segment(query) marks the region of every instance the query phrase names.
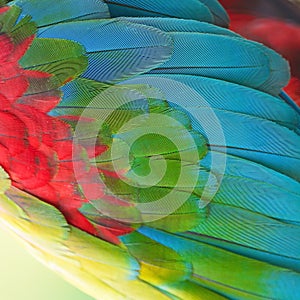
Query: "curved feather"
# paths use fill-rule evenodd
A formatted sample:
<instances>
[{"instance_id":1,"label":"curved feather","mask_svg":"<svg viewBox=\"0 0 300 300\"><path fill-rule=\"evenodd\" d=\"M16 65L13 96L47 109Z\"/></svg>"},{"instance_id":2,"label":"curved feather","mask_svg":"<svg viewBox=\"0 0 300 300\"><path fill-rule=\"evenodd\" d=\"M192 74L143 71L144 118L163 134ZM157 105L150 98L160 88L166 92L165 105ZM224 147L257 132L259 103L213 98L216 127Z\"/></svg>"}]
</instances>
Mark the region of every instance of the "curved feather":
<instances>
[{"instance_id":1,"label":"curved feather","mask_svg":"<svg viewBox=\"0 0 300 300\"><path fill-rule=\"evenodd\" d=\"M174 251L157 243L153 244L153 251L143 251L145 247L151 247L149 242L137 248L133 245L138 239L132 239L133 247L127 242L128 250L103 241L87 234L69 225L59 211L51 206L17 189L9 187L9 179L1 169L1 182L6 184L5 189L2 183L0 198L1 207L0 214L4 222L14 223L14 233L23 240L29 240L28 249L52 268L59 272L68 280L72 279L72 283L76 282L78 286L97 299L122 299L126 297L130 299L150 299L154 297L158 299L182 299L182 295L187 294L197 299L199 290L209 299L226 299L185 279L190 272L184 260ZM185 287L193 288L190 292L180 289ZM129 288L132 292L130 296L126 296ZM155 272L160 272L160 278L158 279ZM153 260L157 260L158 264L153 264ZM110 272L106 273L109 266ZM85 241L84 246L81 241ZM164 256L168 252L168 257ZM75 280L80 277L80 281Z\"/></svg>"},{"instance_id":2,"label":"curved feather","mask_svg":"<svg viewBox=\"0 0 300 300\"><path fill-rule=\"evenodd\" d=\"M48 27L39 31L39 37L70 39L76 41L85 47L89 64L87 69L82 76L89 79L110 83L122 80L130 76L145 72L159 65L168 59L172 52L172 40L168 35L154 28L136 24L132 24L127 22L110 19L106 20L70 22Z\"/></svg>"},{"instance_id":3,"label":"curved feather","mask_svg":"<svg viewBox=\"0 0 300 300\"><path fill-rule=\"evenodd\" d=\"M177 236L161 231L145 227L141 227L138 231L144 235L178 252L186 261L191 263L193 267L193 277L194 281L205 287L217 292L232 299L256 299L271 298L288 299L296 297L297 293L297 285L300 279L299 273L244 257L225 250L196 241ZM123 239L126 244L127 237ZM287 285L290 288L286 289Z\"/></svg>"},{"instance_id":4,"label":"curved feather","mask_svg":"<svg viewBox=\"0 0 300 300\"><path fill-rule=\"evenodd\" d=\"M176 102L183 108L192 113L196 110L201 107L209 106L213 109L228 111L254 116L272 121L296 131L300 129L300 115L292 108L287 105L280 99L258 90L221 80L199 76L174 74L146 75L144 74L139 77L143 80L131 80L132 83L142 82L151 85L155 84L157 88L161 88L164 92L166 99L172 102L173 92L178 82L184 84L184 86L191 87L199 96L190 98L184 91L180 92L180 97L176 97ZM160 81L160 77L169 81L167 86L164 80Z\"/></svg>"},{"instance_id":5,"label":"curved feather","mask_svg":"<svg viewBox=\"0 0 300 300\"><path fill-rule=\"evenodd\" d=\"M68 224L62 214L55 208L17 189L11 188L4 194L0 194L1 208L0 212L2 220L14 224L14 231L21 239L29 242L28 247L33 253L54 269L59 270L63 270L62 275L67 278L69 274L78 276L82 280L77 282L82 289L87 291L97 299L102 299L103 293L105 298L114 297L114 299L121 299L125 294L125 287L118 286L118 282L123 278L134 278L134 271L139 269L137 262L125 250L84 233ZM152 287L136 279L128 283L135 292L129 299L139 299L142 289L150 296L150 295L167 299ZM110 275L105 271L108 265L110 269ZM86 244L81 244L84 239Z\"/></svg>"},{"instance_id":6,"label":"curved feather","mask_svg":"<svg viewBox=\"0 0 300 300\"><path fill-rule=\"evenodd\" d=\"M15 5L21 8L22 12L20 18L30 15L39 27L42 27L52 25L63 22L67 22L71 21L108 18L110 16L107 5L100 0L87 0L83 2L79 2L74 6L74 1L70 0L62 0L54 5L49 5L49 1L41 0L16 0L9 3L11 5Z\"/></svg>"},{"instance_id":7,"label":"curved feather","mask_svg":"<svg viewBox=\"0 0 300 300\"><path fill-rule=\"evenodd\" d=\"M118 19L140 24L142 24L155 27L163 31L170 32L183 32L212 33L232 36L235 37L239 37L239 35L225 28L201 21L185 19L166 18L160 17L119 17Z\"/></svg>"},{"instance_id":8,"label":"curved feather","mask_svg":"<svg viewBox=\"0 0 300 300\"><path fill-rule=\"evenodd\" d=\"M300 244L299 235L300 227L295 225L289 224L275 220L253 212L230 205L214 203L212 203L210 207L210 213L206 221L194 228L192 231L205 235L215 237L219 239L227 240L255 249L291 258L299 259L299 254Z\"/></svg>"},{"instance_id":9,"label":"curved feather","mask_svg":"<svg viewBox=\"0 0 300 300\"><path fill-rule=\"evenodd\" d=\"M227 160L225 173L221 173L218 169L214 168L213 170L217 177L222 177L222 183L217 193L214 198L213 202L216 203L226 204L250 210L273 218L285 222L299 222L300 198L299 200L300 183L289 177L274 171L259 164L253 163L247 160L221 153L214 153L214 155L223 156ZM211 165L211 153L207 153L209 154L201 161L201 165L209 169Z\"/></svg>"},{"instance_id":10,"label":"curved feather","mask_svg":"<svg viewBox=\"0 0 300 300\"><path fill-rule=\"evenodd\" d=\"M88 64L86 57L84 55L84 51L81 45L67 40L57 39L35 39L30 48L22 58L20 63L24 69L41 71L52 75L52 88L57 88L66 82L78 76L83 72L84 72ZM55 49L51 51L43 52L44 48Z\"/></svg>"},{"instance_id":11,"label":"curved feather","mask_svg":"<svg viewBox=\"0 0 300 300\"><path fill-rule=\"evenodd\" d=\"M174 40L174 52L171 58L161 66L150 72L153 74L179 74L194 75L210 77L232 82L251 87L276 95L280 94L280 89L286 85L289 79L289 70L287 62L275 52L259 44L238 38L212 34L182 33L171 33Z\"/></svg>"},{"instance_id":12,"label":"curved feather","mask_svg":"<svg viewBox=\"0 0 300 300\"><path fill-rule=\"evenodd\" d=\"M11 89L2 95L14 101L13 105L5 103L10 110L0 111L8 123L2 127L1 151L15 151L8 160L3 159L7 173L0 169L0 214L41 259L54 265L57 271L97 299L267 299L295 299L298 294L300 264L299 189L299 116L295 110L276 97L288 78L288 69L285 61L278 55L259 44L246 41L224 29L200 22L180 19L198 16L197 8L203 9L205 20L225 25L226 17L216 1L189 1L187 5L178 2L119 0L105 2L113 16L132 16L115 19L97 20L106 16L105 5L101 5L94 11L99 2L88 1L85 8L73 1L62 1L61 5L74 6L66 15L56 14L57 8L45 7L46 1L20 0L24 15L32 10L40 26L39 35L21 61L18 72L25 75L25 87L18 86L18 96ZM15 51L15 45L23 45L23 50L13 56L17 63L30 44L22 44L35 29L26 17L19 24L20 30L13 29L20 9L12 6L11 14L4 15L4 35L7 30L13 38L6 43ZM177 80L191 88L207 101L202 102L175 86L151 86L150 77ZM204 120L210 124L210 133L218 129L210 121L209 112L213 112L222 128L225 140L212 139L200 123ZM165 215L162 207L151 207L152 202L170 193L168 206L181 203L172 213ZM64 99L48 116L59 95L56 88L85 71L84 47L88 60L88 68L84 75L63 86ZM151 185L145 179L152 171L159 175L164 161L168 167L157 184ZM8 133L12 125L18 125L16 143L7 143ZM130 151L130 165L126 164L126 145L136 137ZM212 163L212 156L226 160L225 169ZM89 118L84 119L81 133L75 128L86 110ZM169 140L155 133L163 128ZM47 183L37 187L33 176ZM160 115L156 122L149 123L150 115ZM150 204L142 215L139 204ZM182 97L180 103L172 103L172 96ZM204 208L200 205L207 198L212 201ZM136 80L122 81L140 73ZM162 18L170 13L178 19ZM70 135L71 127L76 130L76 136ZM99 175L105 184L97 185ZM6 49L0 55L0 59L8 53ZM79 177L73 174L75 164ZM172 122L165 121L163 117L172 118ZM158 219L147 220L151 214ZM98 118L108 111L104 119ZM178 182L181 172L185 176ZM46 13L38 13L44 7ZM138 20L136 15L145 17Z\"/></svg>"},{"instance_id":13,"label":"curved feather","mask_svg":"<svg viewBox=\"0 0 300 300\"><path fill-rule=\"evenodd\" d=\"M111 194L126 205L130 202L131 209L127 212L115 212L121 221L128 222L137 216L137 221L141 223L145 221L144 217L152 218L151 223L153 227L166 228L171 231L183 231L193 227L202 218L203 212L198 210L198 202L205 186L212 185L212 190L216 182L207 183L209 174L198 166L199 157L203 157L206 152L205 140L191 129L190 123L184 114L169 107L161 100L151 100L151 94L149 94L150 99L142 98L135 105L124 106L114 109L112 113L102 126L102 130L96 130L101 141L105 141L109 148L113 143L115 151L109 150L96 158L96 162L99 169L103 174L103 179L107 188L106 193ZM127 97L134 96L129 86L117 86L110 90L105 97L105 93L100 97L98 102L93 102L93 109L85 116L93 118L112 107L111 96L117 104ZM117 209L110 203L104 204L107 200L95 197L91 202L95 208L93 212L90 205L82 207L81 212L97 222L97 212L109 216L112 211ZM167 197L165 201L170 202L170 208L175 203L174 209L170 215L151 207L151 203L163 196ZM159 174L164 163L166 164L166 172L160 180L152 187L144 178L149 170L149 160L151 156L151 172ZM94 124L87 124L86 128L79 132L79 139L84 139L84 143L92 142L94 137L91 129ZM136 141L130 150L131 160L131 168L126 167L126 151L127 143L136 139ZM123 130L122 126L135 117L137 117L143 113L149 113L149 119L144 115L140 122L136 119L131 126L127 125ZM163 113L166 119L160 119L160 125L151 120L151 114L158 114ZM147 203L149 207L145 211L143 216L135 206L141 203ZM169 139L150 133L159 131L163 126L163 135L169 136ZM114 165L119 165L119 175L115 174ZM187 198L186 204L182 205L181 199ZM145 134L145 125L150 134ZM155 221L162 216L167 216L161 220ZM144 107L137 105L144 102ZM69 106L61 107L63 111ZM111 176L105 173L113 172ZM70 106L70 110L77 108ZM169 117L176 121L170 121ZM136 179L137 173L140 177Z\"/></svg>"},{"instance_id":14,"label":"curved feather","mask_svg":"<svg viewBox=\"0 0 300 300\"><path fill-rule=\"evenodd\" d=\"M185 19L194 19L217 24L223 26L227 26L229 22L227 14L220 4L216 0L211 1L191 0L185 3L178 0L173 1L167 4L163 1L149 1L141 0L143 1L131 0L105 0L109 8L112 17L124 16L129 17L141 16L166 17L173 17Z\"/></svg>"}]
</instances>

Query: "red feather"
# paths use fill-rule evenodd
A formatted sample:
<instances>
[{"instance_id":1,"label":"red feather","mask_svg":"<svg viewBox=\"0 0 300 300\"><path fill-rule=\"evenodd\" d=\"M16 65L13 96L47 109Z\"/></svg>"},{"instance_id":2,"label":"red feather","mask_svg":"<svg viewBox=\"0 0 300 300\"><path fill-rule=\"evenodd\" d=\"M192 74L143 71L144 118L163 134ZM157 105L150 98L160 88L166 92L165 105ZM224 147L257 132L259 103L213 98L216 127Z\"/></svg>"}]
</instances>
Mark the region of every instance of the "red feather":
<instances>
[{"instance_id":1,"label":"red feather","mask_svg":"<svg viewBox=\"0 0 300 300\"><path fill-rule=\"evenodd\" d=\"M113 220L99 217L99 224L92 224L79 210L87 200L80 192L77 180L84 182L84 178L88 178L81 187L95 199L105 196L101 185L90 182L91 174L99 177L99 170L95 167L91 167L88 173L85 161L73 162L73 150L81 152L86 151L90 157L97 155L107 150L106 146L98 145L93 153L88 149L83 149L78 146L74 145L71 127L61 119L46 114L59 103L61 95L60 91L51 91L33 95L26 94L32 82L43 81L53 75L44 72L23 70L19 63L20 59L31 45L34 35L17 44L6 34L0 34L0 99L1 103L0 114L0 133L1 137L0 144L0 164L10 176L13 186L32 194L40 199L57 207L64 215L69 223L91 234L96 235L113 243L119 243L118 236L131 232L132 228ZM8 11L7 7L0 9L0 14ZM82 170L79 174L74 174L74 163L77 171Z\"/></svg>"}]
</instances>

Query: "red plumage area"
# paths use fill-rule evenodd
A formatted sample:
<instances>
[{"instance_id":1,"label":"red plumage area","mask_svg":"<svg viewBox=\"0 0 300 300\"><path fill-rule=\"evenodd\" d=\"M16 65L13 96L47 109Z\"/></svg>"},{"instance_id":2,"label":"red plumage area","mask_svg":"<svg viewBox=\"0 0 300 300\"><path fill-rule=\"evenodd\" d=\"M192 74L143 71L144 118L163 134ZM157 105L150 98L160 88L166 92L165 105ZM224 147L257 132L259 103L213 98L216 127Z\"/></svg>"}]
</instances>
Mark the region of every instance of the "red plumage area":
<instances>
[{"instance_id":1,"label":"red plumage area","mask_svg":"<svg viewBox=\"0 0 300 300\"><path fill-rule=\"evenodd\" d=\"M104 218L102 224L92 224L79 210L82 205L88 201L79 190L78 179L82 181L80 188L85 192L87 196L96 197L103 196L103 191L100 185L88 181L84 182L84 178L92 178L92 176L99 176L97 168L92 166L87 173L85 163L73 161L73 151L89 151L73 144L72 131L69 125L60 119L47 115L49 111L55 107L60 100L60 92L43 93L34 95L25 95L31 83L50 77L52 75L42 72L25 70L19 65L19 61L31 44L34 36L28 38L19 44L15 44L7 34L0 34L0 99L1 103L0 114L0 164L9 175L13 186L27 192L56 207L63 213L69 223L88 233L95 235L114 243L119 243L118 236L130 232L131 228L112 221L108 221ZM107 149L100 145L96 150L96 155ZM5 7L0 9L0 14L5 12L9 9ZM75 177L74 170L74 163L77 171ZM82 170L82 174L78 174L78 170Z\"/></svg>"}]
</instances>

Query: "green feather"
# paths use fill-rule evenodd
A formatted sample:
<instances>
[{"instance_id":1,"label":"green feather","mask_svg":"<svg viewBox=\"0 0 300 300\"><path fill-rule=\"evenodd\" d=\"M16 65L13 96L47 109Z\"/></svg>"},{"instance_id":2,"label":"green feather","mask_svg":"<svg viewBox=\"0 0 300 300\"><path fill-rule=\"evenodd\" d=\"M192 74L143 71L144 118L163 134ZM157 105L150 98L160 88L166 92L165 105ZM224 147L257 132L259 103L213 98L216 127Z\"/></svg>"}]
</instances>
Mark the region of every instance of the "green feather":
<instances>
[{"instance_id":1,"label":"green feather","mask_svg":"<svg viewBox=\"0 0 300 300\"><path fill-rule=\"evenodd\" d=\"M77 43L66 40L52 39L35 39L29 49L23 57L20 62L23 68L32 70L36 70L48 73L53 76L51 80L56 87L59 87L67 81L81 74L87 68L87 59L84 55L83 47ZM47 48L47 52L43 50Z\"/></svg>"}]
</instances>

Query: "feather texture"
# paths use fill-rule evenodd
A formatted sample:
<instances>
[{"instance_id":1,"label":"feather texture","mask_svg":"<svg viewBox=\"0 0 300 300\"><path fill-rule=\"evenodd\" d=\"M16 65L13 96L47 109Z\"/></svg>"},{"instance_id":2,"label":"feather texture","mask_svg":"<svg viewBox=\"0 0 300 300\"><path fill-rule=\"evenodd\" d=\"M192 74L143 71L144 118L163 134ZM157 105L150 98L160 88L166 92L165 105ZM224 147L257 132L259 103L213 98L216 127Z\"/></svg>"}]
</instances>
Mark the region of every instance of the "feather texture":
<instances>
[{"instance_id":1,"label":"feather texture","mask_svg":"<svg viewBox=\"0 0 300 300\"><path fill-rule=\"evenodd\" d=\"M124 16L131 17L151 16L156 17L162 16L165 17L173 17L187 19L194 19L214 23L225 26L228 25L228 16L224 10L217 1L214 0L210 1L190 0L188 5L184 5L181 1L177 0L167 4L163 1L153 1L151 2L143 0L142 1L132 0L127 1L125 0L105 0L109 8L112 17Z\"/></svg>"},{"instance_id":2,"label":"feather texture","mask_svg":"<svg viewBox=\"0 0 300 300\"><path fill-rule=\"evenodd\" d=\"M135 23L142 24L155 27L163 31L170 32L183 32L206 33L211 33L227 35L235 37L239 37L239 35L225 28L217 26L213 24L194 20L184 19L167 18L157 17L119 17L118 19L124 20Z\"/></svg>"},{"instance_id":3,"label":"feather texture","mask_svg":"<svg viewBox=\"0 0 300 300\"><path fill-rule=\"evenodd\" d=\"M227 15L217 1L199 0L164 2L159 0L63 1L51 6L47 0L15 0L7 7L0 8L0 77L0 137L0 217L17 235L35 255L96 299L221 299L296 299L299 293L300 275L300 192L299 111L279 96L289 77L288 64L278 54L260 44L246 40L224 28L228 23Z\"/></svg>"},{"instance_id":4,"label":"feather texture","mask_svg":"<svg viewBox=\"0 0 300 300\"><path fill-rule=\"evenodd\" d=\"M59 23L72 21L79 20L83 20L98 19L107 18L110 16L109 11L107 5L100 0L88 0L84 2L74 5L74 1L70 0L64 0L60 1L54 5L49 5L49 2L45 1L33 0L29 1L25 0L15 0L10 3L10 5L14 5L21 8L22 12L19 18L22 18L28 15L32 16L38 27L42 27Z\"/></svg>"},{"instance_id":5,"label":"feather texture","mask_svg":"<svg viewBox=\"0 0 300 300\"><path fill-rule=\"evenodd\" d=\"M282 87L286 85L289 79L289 74L286 62L277 54L271 50L266 48L261 45L238 38L212 34L180 33L173 33L172 36L174 40L174 53L170 60L169 60L157 69L150 72L154 74L163 74L167 73L176 74L197 75L215 78L251 87L277 95ZM200 53L206 53L205 57Z\"/></svg>"},{"instance_id":6,"label":"feather texture","mask_svg":"<svg viewBox=\"0 0 300 300\"><path fill-rule=\"evenodd\" d=\"M144 72L162 63L169 58L172 52L172 43L171 38L162 32L151 27L120 21L110 19L110 20L71 22L50 27L40 30L39 37L70 39L78 42L84 46L88 57L89 65L82 77L108 83L123 80L130 76ZM124 37L126 37L126 44L124 38Z\"/></svg>"}]
</instances>

